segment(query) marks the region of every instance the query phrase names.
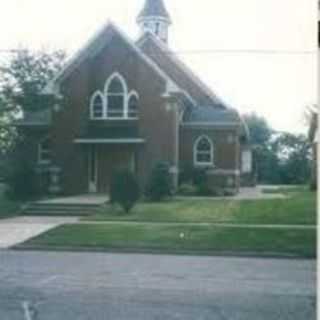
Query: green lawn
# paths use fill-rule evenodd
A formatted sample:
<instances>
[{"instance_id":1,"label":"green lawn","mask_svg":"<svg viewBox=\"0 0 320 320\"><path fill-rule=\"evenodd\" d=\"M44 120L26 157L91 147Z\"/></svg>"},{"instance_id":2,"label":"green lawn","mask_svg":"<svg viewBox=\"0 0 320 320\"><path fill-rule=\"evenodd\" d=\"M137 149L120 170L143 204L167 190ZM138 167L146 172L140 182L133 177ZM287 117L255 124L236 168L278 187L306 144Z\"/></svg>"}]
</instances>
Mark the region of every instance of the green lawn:
<instances>
[{"instance_id":1,"label":"green lawn","mask_svg":"<svg viewBox=\"0 0 320 320\"><path fill-rule=\"evenodd\" d=\"M136 224L128 223L113 223L111 224L95 224L67 225L59 227L27 242L25 245L35 248L74 248L89 248L112 250L131 250L135 251L144 250L156 252L207 254L219 252L256 253L263 255L269 254L288 255L296 255L306 257L314 257L316 248L316 230L263 229L231 228L217 228L211 225L185 225L179 226L167 224L140 223Z\"/></svg>"},{"instance_id":2,"label":"green lawn","mask_svg":"<svg viewBox=\"0 0 320 320\"><path fill-rule=\"evenodd\" d=\"M200 200L194 201L190 200L172 201L161 203L139 203L131 213L124 215L120 209L116 207L109 206L93 217L84 218L97 222L62 226L29 241L25 245L35 248L69 249L86 248L90 249L143 251L202 254L209 254L218 252L255 253L262 255L274 254L281 255L296 255L306 257L314 257L316 248L316 228L299 229L295 228L288 228L224 227L215 226L214 223L225 222L236 224L297 224L316 225L316 195L306 190L284 190L290 197L286 199L282 199L251 201L236 201L224 200L220 201Z\"/></svg>"},{"instance_id":3,"label":"green lawn","mask_svg":"<svg viewBox=\"0 0 320 320\"><path fill-rule=\"evenodd\" d=\"M214 201L210 200L179 200L160 203L140 203L134 208L130 214L123 214L119 207L115 206L108 206L95 216L85 217L84 220L107 221L125 221L148 222L194 222L219 223L223 222L230 223L269 224L301 224L314 225L316 222L316 194L306 190L296 189L282 190L290 197L287 199L275 199L247 201L218 200Z\"/></svg>"},{"instance_id":4,"label":"green lawn","mask_svg":"<svg viewBox=\"0 0 320 320\"><path fill-rule=\"evenodd\" d=\"M0 219L5 218L12 216L14 216L18 211L20 207L21 203L17 201L13 201L6 198L4 194L4 185L0 183Z\"/></svg>"}]
</instances>

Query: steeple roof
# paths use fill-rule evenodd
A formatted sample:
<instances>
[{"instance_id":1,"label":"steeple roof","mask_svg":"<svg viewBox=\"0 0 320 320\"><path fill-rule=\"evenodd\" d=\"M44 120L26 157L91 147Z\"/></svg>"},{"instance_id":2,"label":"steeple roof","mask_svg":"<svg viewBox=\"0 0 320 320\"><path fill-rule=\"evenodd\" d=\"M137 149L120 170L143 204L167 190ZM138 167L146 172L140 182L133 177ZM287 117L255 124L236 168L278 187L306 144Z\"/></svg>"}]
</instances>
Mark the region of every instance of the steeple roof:
<instances>
[{"instance_id":1,"label":"steeple roof","mask_svg":"<svg viewBox=\"0 0 320 320\"><path fill-rule=\"evenodd\" d=\"M146 0L144 8L142 10L138 16L137 20L139 21L139 20L150 17L161 17L170 21L171 21L171 19L163 1L164 0Z\"/></svg>"}]
</instances>

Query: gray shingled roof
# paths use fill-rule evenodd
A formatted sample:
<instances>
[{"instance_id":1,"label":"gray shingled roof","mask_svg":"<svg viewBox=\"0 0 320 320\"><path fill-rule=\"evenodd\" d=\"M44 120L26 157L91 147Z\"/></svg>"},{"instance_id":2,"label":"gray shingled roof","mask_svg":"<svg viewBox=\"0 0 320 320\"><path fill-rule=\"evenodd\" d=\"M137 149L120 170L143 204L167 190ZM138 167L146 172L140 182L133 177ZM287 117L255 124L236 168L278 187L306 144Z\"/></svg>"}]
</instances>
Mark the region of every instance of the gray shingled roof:
<instances>
[{"instance_id":1,"label":"gray shingled roof","mask_svg":"<svg viewBox=\"0 0 320 320\"><path fill-rule=\"evenodd\" d=\"M160 42L151 34L149 33L144 36L142 43L138 43L139 48L161 68L170 78L176 82L179 87L189 93L196 102L200 105L215 105L224 110L226 107L222 101L210 90L205 90L205 85L193 72L190 68L183 64L176 62L180 61L176 56L174 59L164 47L160 47Z\"/></svg>"},{"instance_id":2,"label":"gray shingled roof","mask_svg":"<svg viewBox=\"0 0 320 320\"><path fill-rule=\"evenodd\" d=\"M183 120L186 123L200 123L207 124L212 123L217 124L221 123L226 124L240 124L240 119L238 113L233 109L220 109L210 106L198 106L200 107L191 108L185 112Z\"/></svg>"},{"instance_id":3,"label":"gray shingled roof","mask_svg":"<svg viewBox=\"0 0 320 320\"><path fill-rule=\"evenodd\" d=\"M205 107L205 106L199 107L193 107L186 110L183 117L183 122L186 124L191 124L191 123L203 126L210 125L226 125L239 126L241 135L244 139L244 141L249 142L250 138L249 130L247 125L244 121L240 116L236 110L231 108L223 110L210 106Z\"/></svg>"},{"instance_id":4,"label":"gray shingled roof","mask_svg":"<svg viewBox=\"0 0 320 320\"><path fill-rule=\"evenodd\" d=\"M164 4L163 0L146 0L145 6L144 7L138 16L138 21L143 18L148 17L155 16L159 16L166 19L171 20L170 16Z\"/></svg>"}]
</instances>

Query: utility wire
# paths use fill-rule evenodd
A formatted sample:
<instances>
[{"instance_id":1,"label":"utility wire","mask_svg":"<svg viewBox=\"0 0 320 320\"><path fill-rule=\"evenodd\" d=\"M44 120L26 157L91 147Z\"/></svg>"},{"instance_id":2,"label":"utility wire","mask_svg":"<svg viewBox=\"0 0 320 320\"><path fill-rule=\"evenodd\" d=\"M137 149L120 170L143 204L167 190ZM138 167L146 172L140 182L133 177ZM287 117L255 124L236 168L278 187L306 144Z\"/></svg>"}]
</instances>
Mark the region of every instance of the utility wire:
<instances>
[{"instance_id":1,"label":"utility wire","mask_svg":"<svg viewBox=\"0 0 320 320\"><path fill-rule=\"evenodd\" d=\"M175 55L204 54L225 54L223 53L230 54L261 54L284 55L311 55L319 53L316 51L308 50L310 51L286 50L272 50L238 49L231 50L231 49L213 49L211 50L199 50L177 51L162 51L158 53L152 53L151 55L157 56L158 55ZM28 50L20 49L0 49L0 53L6 53L4 54L12 53L25 52Z\"/></svg>"}]
</instances>

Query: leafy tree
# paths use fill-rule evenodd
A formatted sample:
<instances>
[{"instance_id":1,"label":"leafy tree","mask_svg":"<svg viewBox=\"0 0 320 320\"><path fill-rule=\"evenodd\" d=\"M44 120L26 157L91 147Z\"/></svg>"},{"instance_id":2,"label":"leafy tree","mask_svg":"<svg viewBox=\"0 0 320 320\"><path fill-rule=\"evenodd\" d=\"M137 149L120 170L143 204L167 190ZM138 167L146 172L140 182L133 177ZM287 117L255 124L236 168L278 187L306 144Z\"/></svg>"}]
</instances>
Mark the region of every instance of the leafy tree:
<instances>
[{"instance_id":1,"label":"leafy tree","mask_svg":"<svg viewBox=\"0 0 320 320\"><path fill-rule=\"evenodd\" d=\"M153 168L146 190L146 197L152 201L161 201L172 194L172 187L170 174L169 169L169 164L165 162L160 162Z\"/></svg>"},{"instance_id":2,"label":"leafy tree","mask_svg":"<svg viewBox=\"0 0 320 320\"><path fill-rule=\"evenodd\" d=\"M42 51L34 52L27 50L20 50L13 54L10 58L5 60L0 66L0 148L8 148L17 136L17 133L11 125L12 121L26 112L37 111L52 106L55 102L55 97L42 95L41 92L44 87L62 67L64 63L66 55L63 51L48 52Z\"/></svg>"},{"instance_id":3,"label":"leafy tree","mask_svg":"<svg viewBox=\"0 0 320 320\"><path fill-rule=\"evenodd\" d=\"M275 183L279 183L277 174L273 169L275 165L277 165L278 160L276 155L270 144L273 133L274 135L274 130L272 129L264 118L260 116L255 113L244 115L244 119L249 128L250 134L251 143L253 147L253 151L254 167L256 171L258 179L258 182Z\"/></svg>"},{"instance_id":4,"label":"leafy tree","mask_svg":"<svg viewBox=\"0 0 320 320\"><path fill-rule=\"evenodd\" d=\"M110 194L111 199L111 203L116 203L120 205L126 213L129 213L139 199L140 195L140 191L139 186L136 179L132 173L128 170L121 170L123 171L116 172L112 178Z\"/></svg>"},{"instance_id":5,"label":"leafy tree","mask_svg":"<svg viewBox=\"0 0 320 320\"><path fill-rule=\"evenodd\" d=\"M243 116L249 128L251 141L253 145L253 150L254 160L258 176L258 182L262 183L279 184L294 184L307 183L310 175L310 163L311 159L310 150L310 145L307 138L303 135L298 135L285 132L277 132L271 128L265 119L253 113Z\"/></svg>"},{"instance_id":6,"label":"leafy tree","mask_svg":"<svg viewBox=\"0 0 320 320\"><path fill-rule=\"evenodd\" d=\"M318 167L317 165L318 161L317 142L318 129L319 117L319 109L317 105L311 105L313 106L308 106L305 111L305 116L306 124L308 127L308 138L312 148L311 174L310 181L310 187L312 191L316 191L318 186L317 185L318 176L317 171Z\"/></svg>"},{"instance_id":7,"label":"leafy tree","mask_svg":"<svg viewBox=\"0 0 320 320\"><path fill-rule=\"evenodd\" d=\"M285 132L278 135L273 143L279 159L279 175L281 178L282 183L289 184L303 184L308 182L310 177L311 163L311 146L309 142L307 137L301 134L297 135Z\"/></svg>"},{"instance_id":8,"label":"leafy tree","mask_svg":"<svg viewBox=\"0 0 320 320\"><path fill-rule=\"evenodd\" d=\"M265 119L255 113L251 113L243 116L243 117L245 121L248 126L250 132L251 142L254 145L264 145L268 143L274 131L269 125Z\"/></svg>"}]
</instances>

